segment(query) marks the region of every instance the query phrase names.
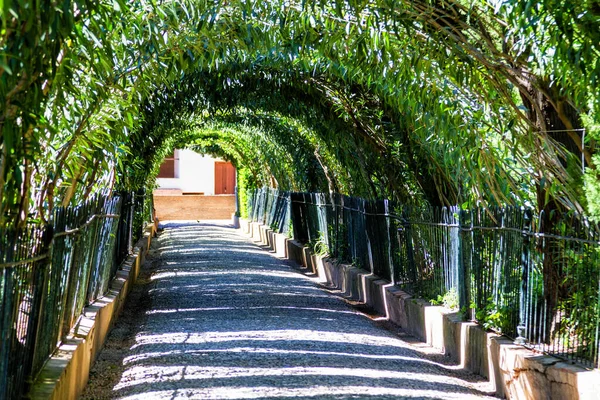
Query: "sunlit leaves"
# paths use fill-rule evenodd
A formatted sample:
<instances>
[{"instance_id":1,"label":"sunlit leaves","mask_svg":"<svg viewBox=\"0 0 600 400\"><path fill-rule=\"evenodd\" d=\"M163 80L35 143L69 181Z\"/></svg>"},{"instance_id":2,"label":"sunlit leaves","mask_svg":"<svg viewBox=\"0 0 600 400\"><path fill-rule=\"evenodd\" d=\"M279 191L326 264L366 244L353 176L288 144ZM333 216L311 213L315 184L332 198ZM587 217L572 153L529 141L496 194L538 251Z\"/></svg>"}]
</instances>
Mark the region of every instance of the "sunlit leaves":
<instances>
[{"instance_id":1,"label":"sunlit leaves","mask_svg":"<svg viewBox=\"0 0 600 400\"><path fill-rule=\"evenodd\" d=\"M558 142L551 136L534 134L546 129L544 112L524 103L531 91L538 91L557 107L572 107L575 112L559 115L565 124L578 126L578 115L587 114L586 126L597 124L600 107L597 84L600 76L598 13L592 3L553 0L459 1L337 1L331 2L174 0L165 2L104 0L97 2L75 1L58 6L53 2L3 2L0 71L2 149L0 179L3 218L28 210L43 214L56 200L64 201L65 193L74 193L73 201L113 184L118 167L121 184L144 185L145 172L169 143L169 137L192 121L209 121L204 114L236 117L241 109L264 116L264 121L281 118L281 124L248 127L244 121L228 122L248 146L244 151L260 153L260 158L281 157L278 163L266 165L285 185L303 187L293 168L303 171L309 159L329 174L329 184L361 195L418 198L451 203L468 201L527 202L541 179L553 179L556 196L576 203L580 196L571 188L579 177L566 152L570 141ZM288 158L281 132L302 138L309 144ZM202 97L182 88L197 74L206 78L196 86ZM254 144L253 135L267 143L270 139L281 146ZM128 148L143 154L127 154Z\"/></svg>"}]
</instances>

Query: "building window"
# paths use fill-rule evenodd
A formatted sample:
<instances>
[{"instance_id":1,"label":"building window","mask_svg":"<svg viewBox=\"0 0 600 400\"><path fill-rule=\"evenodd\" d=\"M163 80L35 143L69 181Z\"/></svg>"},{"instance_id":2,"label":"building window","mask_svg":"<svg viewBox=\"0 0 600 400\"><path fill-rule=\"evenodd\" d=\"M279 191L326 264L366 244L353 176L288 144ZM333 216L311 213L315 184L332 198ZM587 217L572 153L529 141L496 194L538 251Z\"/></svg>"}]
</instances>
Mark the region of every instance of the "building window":
<instances>
[{"instance_id":1,"label":"building window","mask_svg":"<svg viewBox=\"0 0 600 400\"><path fill-rule=\"evenodd\" d=\"M166 157L165 158L162 163L157 177L160 178L176 178L176 162L178 153L176 149L175 151Z\"/></svg>"}]
</instances>

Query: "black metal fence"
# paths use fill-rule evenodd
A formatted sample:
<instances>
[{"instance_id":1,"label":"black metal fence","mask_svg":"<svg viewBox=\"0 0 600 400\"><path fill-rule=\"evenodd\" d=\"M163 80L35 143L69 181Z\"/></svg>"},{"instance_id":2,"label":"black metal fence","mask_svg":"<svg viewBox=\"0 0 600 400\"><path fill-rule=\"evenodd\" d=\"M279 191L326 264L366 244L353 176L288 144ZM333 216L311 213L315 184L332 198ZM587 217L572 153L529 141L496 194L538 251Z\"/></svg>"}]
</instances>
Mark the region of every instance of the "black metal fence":
<instances>
[{"instance_id":1,"label":"black metal fence","mask_svg":"<svg viewBox=\"0 0 600 400\"><path fill-rule=\"evenodd\" d=\"M28 385L41 370L46 361L76 323L85 306L106 293L119 265L131 251L132 245L142 234L141 223L152 214L151 196L146 197L142 194L123 193L115 196L98 196L79 206L55 209L51 223L44 227L31 227L18 231L0 228L0 398L17 399L21 397Z\"/></svg>"},{"instance_id":2,"label":"black metal fence","mask_svg":"<svg viewBox=\"0 0 600 400\"><path fill-rule=\"evenodd\" d=\"M251 220L270 226L274 231L288 235L290 232L290 223L291 201L289 192L281 192L276 189L264 188L252 192L248 197L248 215Z\"/></svg>"},{"instance_id":3,"label":"black metal fence","mask_svg":"<svg viewBox=\"0 0 600 400\"><path fill-rule=\"evenodd\" d=\"M550 218L534 214L531 209L511 207L462 210L458 208L410 208L386 200L372 201L335 194L278 192L271 189L260 189L249 196L249 215L255 221L263 222L303 243L309 243L317 253L327 253L344 263L349 263L387 279L408 292L456 309L468 319L513 338L529 347L595 368L599 368L600 315L600 226L577 214L555 215Z\"/></svg>"}]
</instances>

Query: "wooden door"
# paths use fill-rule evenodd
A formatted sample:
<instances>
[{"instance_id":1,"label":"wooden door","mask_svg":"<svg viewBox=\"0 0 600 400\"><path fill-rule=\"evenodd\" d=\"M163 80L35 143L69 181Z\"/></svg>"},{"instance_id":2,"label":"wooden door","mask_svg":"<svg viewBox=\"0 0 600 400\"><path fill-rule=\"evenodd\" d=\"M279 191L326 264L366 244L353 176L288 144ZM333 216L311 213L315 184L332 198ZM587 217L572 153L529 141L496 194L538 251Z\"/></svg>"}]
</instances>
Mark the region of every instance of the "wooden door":
<instances>
[{"instance_id":1,"label":"wooden door","mask_svg":"<svg viewBox=\"0 0 600 400\"><path fill-rule=\"evenodd\" d=\"M215 194L234 194L235 186L235 167L231 163L227 162L220 162L216 161L215 164Z\"/></svg>"}]
</instances>

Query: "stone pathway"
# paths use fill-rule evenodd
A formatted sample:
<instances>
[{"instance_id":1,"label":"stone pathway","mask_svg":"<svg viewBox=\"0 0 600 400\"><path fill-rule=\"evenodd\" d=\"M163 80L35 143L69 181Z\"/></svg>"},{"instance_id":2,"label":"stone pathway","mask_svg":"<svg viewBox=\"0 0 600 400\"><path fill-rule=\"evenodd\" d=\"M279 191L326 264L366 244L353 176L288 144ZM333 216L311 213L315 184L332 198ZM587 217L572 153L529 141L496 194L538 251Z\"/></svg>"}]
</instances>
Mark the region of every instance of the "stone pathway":
<instances>
[{"instance_id":1,"label":"stone pathway","mask_svg":"<svg viewBox=\"0 0 600 400\"><path fill-rule=\"evenodd\" d=\"M254 244L241 234L224 224L214 223L193 224L171 223L153 243L151 253L121 317L112 332L92 371L83 399L307 399L454 399L487 398L481 382L474 376L459 372L423 354L393 333L380 327L337 297L319 288L307 277Z\"/></svg>"}]
</instances>

